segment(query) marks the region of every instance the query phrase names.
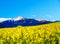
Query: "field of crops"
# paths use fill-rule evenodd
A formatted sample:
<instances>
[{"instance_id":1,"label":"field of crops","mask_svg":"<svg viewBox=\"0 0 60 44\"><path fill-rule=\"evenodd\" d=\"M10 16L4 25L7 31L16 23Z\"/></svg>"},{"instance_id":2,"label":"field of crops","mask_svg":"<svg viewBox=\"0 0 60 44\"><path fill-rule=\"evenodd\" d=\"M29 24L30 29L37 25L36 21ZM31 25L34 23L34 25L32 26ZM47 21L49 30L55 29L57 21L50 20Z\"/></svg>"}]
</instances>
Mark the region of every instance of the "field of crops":
<instances>
[{"instance_id":1,"label":"field of crops","mask_svg":"<svg viewBox=\"0 0 60 44\"><path fill-rule=\"evenodd\" d=\"M21 26L10 28L0 28L0 44L60 44L60 22L56 22L58 23L45 24L44 25L32 26L23 27Z\"/></svg>"}]
</instances>

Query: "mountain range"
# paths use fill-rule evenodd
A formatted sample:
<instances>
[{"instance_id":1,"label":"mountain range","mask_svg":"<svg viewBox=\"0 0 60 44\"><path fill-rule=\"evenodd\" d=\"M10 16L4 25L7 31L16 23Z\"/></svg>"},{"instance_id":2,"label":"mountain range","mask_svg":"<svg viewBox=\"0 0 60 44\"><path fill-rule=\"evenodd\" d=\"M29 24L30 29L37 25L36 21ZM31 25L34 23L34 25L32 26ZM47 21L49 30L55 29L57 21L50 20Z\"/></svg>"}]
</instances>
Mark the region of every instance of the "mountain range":
<instances>
[{"instance_id":1,"label":"mountain range","mask_svg":"<svg viewBox=\"0 0 60 44\"><path fill-rule=\"evenodd\" d=\"M7 18L9 19L5 18L4 18L2 21L0 17L0 28L10 27L23 26L32 26L44 24L53 23L52 21L40 20L41 21L34 19L31 18L27 19L29 18L24 18L20 16L21 17L13 18Z\"/></svg>"}]
</instances>

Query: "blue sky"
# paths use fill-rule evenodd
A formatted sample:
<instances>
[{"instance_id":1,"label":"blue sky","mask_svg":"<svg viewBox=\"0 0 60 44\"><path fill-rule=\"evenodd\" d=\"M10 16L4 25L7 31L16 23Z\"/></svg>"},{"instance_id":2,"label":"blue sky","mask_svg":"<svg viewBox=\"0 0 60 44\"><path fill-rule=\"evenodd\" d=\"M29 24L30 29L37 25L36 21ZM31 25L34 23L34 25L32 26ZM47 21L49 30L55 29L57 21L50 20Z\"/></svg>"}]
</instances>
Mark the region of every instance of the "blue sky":
<instances>
[{"instance_id":1,"label":"blue sky","mask_svg":"<svg viewBox=\"0 0 60 44\"><path fill-rule=\"evenodd\" d=\"M19 16L21 16L29 18L40 19L53 20L60 20L60 0L0 0L0 18L3 18L1 17L6 18L13 18Z\"/></svg>"}]
</instances>

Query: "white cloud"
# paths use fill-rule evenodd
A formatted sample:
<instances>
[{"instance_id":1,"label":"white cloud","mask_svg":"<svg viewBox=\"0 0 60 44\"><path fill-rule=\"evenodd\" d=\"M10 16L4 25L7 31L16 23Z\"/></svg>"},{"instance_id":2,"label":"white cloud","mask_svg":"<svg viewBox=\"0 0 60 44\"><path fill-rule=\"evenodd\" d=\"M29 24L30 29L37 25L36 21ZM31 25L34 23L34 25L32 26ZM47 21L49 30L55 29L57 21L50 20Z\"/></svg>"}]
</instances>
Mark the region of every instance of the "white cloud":
<instances>
[{"instance_id":1,"label":"white cloud","mask_svg":"<svg viewBox=\"0 0 60 44\"><path fill-rule=\"evenodd\" d=\"M46 15L47 17L52 18L52 16L50 15Z\"/></svg>"},{"instance_id":2,"label":"white cloud","mask_svg":"<svg viewBox=\"0 0 60 44\"><path fill-rule=\"evenodd\" d=\"M35 14L32 15L27 18L34 18L38 16Z\"/></svg>"},{"instance_id":3,"label":"white cloud","mask_svg":"<svg viewBox=\"0 0 60 44\"><path fill-rule=\"evenodd\" d=\"M38 15L33 14L35 15L32 15L32 17L36 17Z\"/></svg>"},{"instance_id":4,"label":"white cloud","mask_svg":"<svg viewBox=\"0 0 60 44\"><path fill-rule=\"evenodd\" d=\"M52 15L47 14L46 16L49 20L53 21L57 21L53 19L55 19L56 18Z\"/></svg>"}]
</instances>

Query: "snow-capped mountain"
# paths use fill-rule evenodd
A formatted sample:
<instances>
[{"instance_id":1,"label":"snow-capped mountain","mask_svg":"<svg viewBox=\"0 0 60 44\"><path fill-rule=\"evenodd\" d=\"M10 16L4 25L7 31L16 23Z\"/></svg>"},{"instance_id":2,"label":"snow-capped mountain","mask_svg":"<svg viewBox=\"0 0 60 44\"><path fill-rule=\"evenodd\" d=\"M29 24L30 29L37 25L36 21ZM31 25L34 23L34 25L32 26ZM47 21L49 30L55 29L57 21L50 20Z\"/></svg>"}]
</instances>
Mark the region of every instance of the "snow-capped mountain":
<instances>
[{"instance_id":1,"label":"snow-capped mountain","mask_svg":"<svg viewBox=\"0 0 60 44\"><path fill-rule=\"evenodd\" d=\"M43 20L39 21L35 19L26 18L19 16L21 17L13 18L0 18L0 28L8 27L12 27L21 26L32 26L44 24L53 23L50 21Z\"/></svg>"}]
</instances>

